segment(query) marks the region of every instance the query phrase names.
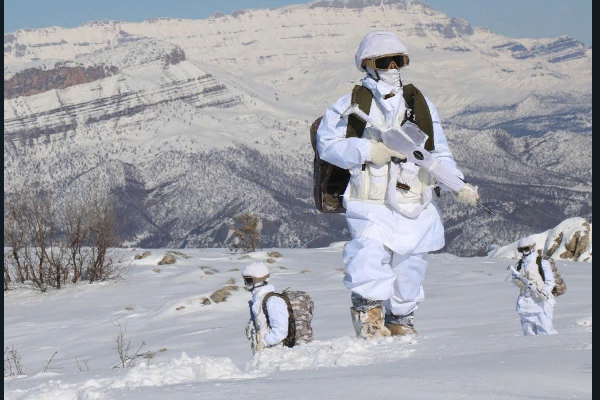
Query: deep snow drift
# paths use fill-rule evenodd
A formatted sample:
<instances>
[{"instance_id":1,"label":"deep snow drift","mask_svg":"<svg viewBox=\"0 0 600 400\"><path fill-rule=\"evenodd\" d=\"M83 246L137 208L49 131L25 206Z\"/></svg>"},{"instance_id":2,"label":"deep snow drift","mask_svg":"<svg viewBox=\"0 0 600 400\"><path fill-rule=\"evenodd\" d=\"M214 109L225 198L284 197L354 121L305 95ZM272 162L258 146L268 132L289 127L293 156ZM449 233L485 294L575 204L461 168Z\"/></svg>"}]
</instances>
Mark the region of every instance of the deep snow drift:
<instances>
[{"instance_id":1,"label":"deep snow drift","mask_svg":"<svg viewBox=\"0 0 600 400\"><path fill-rule=\"evenodd\" d=\"M4 346L17 345L28 376L5 378L4 400L27 399L205 399L388 398L567 399L592 398L591 263L557 262L569 291L559 298L554 317L558 335L523 338L515 305L518 290L507 280L507 259L461 258L446 254L432 255L425 283L426 298L415 316L419 338L391 338L370 342L355 339L350 319L350 297L342 283L341 245L320 249L278 249L283 257L269 259L272 281L279 291L289 287L309 292L316 302L313 323L315 342L292 349L268 349L254 358L244 334L250 293L230 288L231 296L224 302L203 305L204 299L223 286L240 285L239 269L254 259L267 260L267 251L246 256L229 254L225 249L181 250L191 258L179 258L175 264L156 266L167 251L151 249L150 257L133 261L133 256L144 251L120 250L131 255L133 270L123 281L91 285L81 284L42 295L23 287L4 295ZM113 337L119 332L114 320L127 327L125 337L135 349L145 340L145 349L157 351L156 356L129 369L111 369L118 360ZM39 373L55 351L51 372ZM88 361L89 371L80 372L75 361Z\"/></svg>"}]
</instances>

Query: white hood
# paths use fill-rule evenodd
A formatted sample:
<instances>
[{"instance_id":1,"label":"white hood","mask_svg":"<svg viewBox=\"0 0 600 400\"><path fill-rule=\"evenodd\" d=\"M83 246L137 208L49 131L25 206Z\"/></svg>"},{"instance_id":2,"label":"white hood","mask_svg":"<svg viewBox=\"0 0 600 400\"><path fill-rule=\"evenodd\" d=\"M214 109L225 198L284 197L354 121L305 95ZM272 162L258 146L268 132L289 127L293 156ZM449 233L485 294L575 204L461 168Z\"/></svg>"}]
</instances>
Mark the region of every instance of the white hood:
<instances>
[{"instance_id":1,"label":"white hood","mask_svg":"<svg viewBox=\"0 0 600 400\"><path fill-rule=\"evenodd\" d=\"M386 31L374 31L369 33L363 38L355 55L355 65L360 71L364 72L364 68L361 68L362 59L389 54L395 54L399 53L408 54L408 51L406 47L400 40L396 34Z\"/></svg>"}]
</instances>

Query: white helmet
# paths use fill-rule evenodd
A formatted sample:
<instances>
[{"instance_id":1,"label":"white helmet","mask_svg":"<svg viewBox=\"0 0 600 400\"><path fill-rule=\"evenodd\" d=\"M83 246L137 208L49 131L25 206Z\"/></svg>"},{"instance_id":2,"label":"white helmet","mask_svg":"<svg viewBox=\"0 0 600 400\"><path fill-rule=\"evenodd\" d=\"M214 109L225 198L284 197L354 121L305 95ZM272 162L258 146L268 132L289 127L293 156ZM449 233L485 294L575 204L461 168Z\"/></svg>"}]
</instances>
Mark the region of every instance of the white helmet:
<instances>
[{"instance_id":1,"label":"white helmet","mask_svg":"<svg viewBox=\"0 0 600 400\"><path fill-rule=\"evenodd\" d=\"M257 283L262 283L266 284L270 276L269 271L266 265L260 262L256 262L248 265L244 267L241 273L244 280L244 283L247 289L253 290Z\"/></svg>"},{"instance_id":2,"label":"white helmet","mask_svg":"<svg viewBox=\"0 0 600 400\"><path fill-rule=\"evenodd\" d=\"M385 56L399 55L403 55L403 60L402 65L398 65L398 67L409 65L408 51L405 45L400 40L396 34L388 31L374 31L369 33L363 38L355 55L355 65L361 72L365 72L365 65L364 60Z\"/></svg>"},{"instance_id":3,"label":"white helmet","mask_svg":"<svg viewBox=\"0 0 600 400\"><path fill-rule=\"evenodd\" d=\"M521 238L518 242L517 247L517 251L522 253L525 255L527 255L534 251L536 247L536 243L533 237L529 236L527 237Z\"/></svg>"}]
</instances>

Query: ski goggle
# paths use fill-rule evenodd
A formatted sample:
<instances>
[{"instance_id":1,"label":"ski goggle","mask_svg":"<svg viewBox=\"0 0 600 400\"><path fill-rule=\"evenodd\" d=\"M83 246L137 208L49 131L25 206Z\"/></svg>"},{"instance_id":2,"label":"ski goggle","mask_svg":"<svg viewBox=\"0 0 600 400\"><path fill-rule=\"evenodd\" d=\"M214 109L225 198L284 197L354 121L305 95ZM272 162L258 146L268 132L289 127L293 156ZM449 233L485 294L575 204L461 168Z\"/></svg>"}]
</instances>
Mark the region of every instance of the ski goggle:
<instances>
[{"instance_id":1,"label":"ski goggle","mask_svg":"<svg viewBox=\"0 0 600 400\"><path fill-rule=\"evenodd\" d=\"M409 65L409 59L408 55L404 54L392 54L390 55L385 55L377 57L372 58L364 59L361 64L363 68L368 67L379 70L388 70L392 61L395 63L398 69Z\"/></svg>"},{"instance_id":2,"label":"ski goggle","mask_svg":"<svg viewBox=\"0 0 600 400\"><path fill-rule=\"evenodd\" d=\"M244 276L244 283L246 286L251 285L255 283L264 282L270 277L270 274L267 274L266 276L260 277Z\"/></svg>"},{"instance_id":3,"label":"ski goggle","mask_svg":"<svg viewBox=\"0 0 600 400\"><path fill-rule=\"evenodd\" d=\"M518 252L523 253L528 251L532 251L533 249L533 247L518 247L517 250Z\"/></svg>"}]
</instances>

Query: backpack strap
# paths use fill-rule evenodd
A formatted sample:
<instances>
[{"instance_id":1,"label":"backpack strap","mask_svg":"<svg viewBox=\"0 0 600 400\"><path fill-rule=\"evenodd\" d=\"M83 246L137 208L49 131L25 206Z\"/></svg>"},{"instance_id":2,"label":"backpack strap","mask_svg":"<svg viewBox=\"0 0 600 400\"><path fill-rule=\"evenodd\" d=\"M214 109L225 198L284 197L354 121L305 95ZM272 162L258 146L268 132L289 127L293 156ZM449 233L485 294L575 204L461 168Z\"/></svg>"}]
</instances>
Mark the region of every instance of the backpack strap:
<instances>
[{"instance_id":1,"label":"backpack strap","mask_svg":"<svg viewBox=\"0 0 600 400\"><path fill-rule=\"evenodd\" d=\"M517 264L516 266L516 270L519 271L521 270L523 262L523 259L520 259Z\"/></svg>"},{"instance_id":2,"label":"backpack strap","mask_svg":"<svg viewBox=\"0 0 600 400\"><path fill-rule=\"evenodd\" d=\"M293 309L290 301L286 293L281 293L269 292L263 297L262 310L265 315L268 327L271 329L271 327L267 307L267 302L270 297L274 296L282 298L285 302L287 306L288 314L288 334L286 338L282 340L283 345L289 347L293 347L295 344L296 331L295 326L295 322L293 314Z\"/></svg>"},{"instance_id":3,"label":"backpack strap","mask_svg":"<svg viewBox=\"0 0 600 400\"><path fill-rule=\"evenodd\" d=\"M538 265L538 269L539 273L542 278L543 282L544 281L546 280L542 266L542 260L545 260L549 262L552 268L552 262L550 257L544 256L538 256L536 259L536 264Z\"/></svg>"},{"instance_id":4,"label":"backpack strap","mask_svg":"<svg viewBox=\"0 0 600 400\"><path fill-rule=\"evenodd\" d=\"M361 85L356 85L352 92L351 104L354 103L358 103L359 109L369 115L373 97L372 92L367 88ZM354 137L362 138L363 133L366 126L366 122L362 120L352 113L348 118L348 122L346 136L347 138Z\"/></svg>"},{"instance_id":5,"label":"backpack strap","mask_svg":"<svg viewBox=\"0 0 600 400\"><path fill-rule=\"evenodd\" d=\"M412 84L403 85L403 96L407 106L407 110L402 124L404 124L407 120L416 124L428 137L425 143L425 150L430 151L435 150L434 141L433 123L430 110L423 94Z\"/></svg>"}]
</instances>

